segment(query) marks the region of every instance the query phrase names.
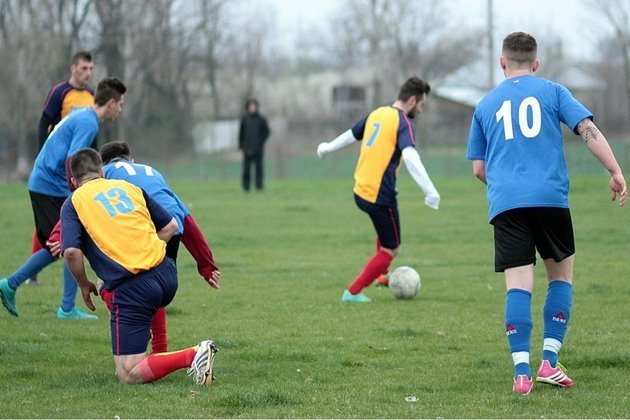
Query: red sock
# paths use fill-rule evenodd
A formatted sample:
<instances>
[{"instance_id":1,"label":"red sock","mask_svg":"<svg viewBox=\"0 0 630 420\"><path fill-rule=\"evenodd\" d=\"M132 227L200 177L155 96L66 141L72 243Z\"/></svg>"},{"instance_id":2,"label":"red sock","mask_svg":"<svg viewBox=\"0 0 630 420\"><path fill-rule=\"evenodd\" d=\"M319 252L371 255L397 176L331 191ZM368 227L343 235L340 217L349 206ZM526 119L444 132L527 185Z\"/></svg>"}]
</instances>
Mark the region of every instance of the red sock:
<instances>
[{"instance_id":1,"label":"red sock","mask_svg":"<svg viewBox=\"0 0 630 420\"><path fill-rule=\"evenodd\" d=\"M42 247L39 241L36 230L33 233L32 243L31 254L33 254L38 251L42 249Z\"/></svg>"},{"instance_id":2,"label":"red sock","mask_svg":"<svg viewBox=\"0 0 630 420\"><path fill-rule=\"evenodd\" d=\"M363 270L355 280L348 288L349 292L353 294L359 294L364 288L369 286L379 275L387 273L390 264L394 257L389 253L381 249L368 261Z\"/></svg>"},{"instance_id":3,"label":"red sock","mask_svg":"<svg viewBox=\"0 0 630 420\"><path fill-rule=\"evenodd\" d=\"M197 346L182 350L168 353L151 354L141 361L137 366L144 383L151 382L161 378L177 370L190 367L197 351Z\"/></svg>"},{"instance_id":4,"label":"red sock","mask_svg":"<svg viewBox=\"0 0 630 420\"><path fill-rule=\"evenodd\" d=\"M165 307L163 307L158 309L153 318L151 328L151 346L153 354L158 353L162 353L167 352L167 334L166 311Z\"/></svg>"}]
</instances>

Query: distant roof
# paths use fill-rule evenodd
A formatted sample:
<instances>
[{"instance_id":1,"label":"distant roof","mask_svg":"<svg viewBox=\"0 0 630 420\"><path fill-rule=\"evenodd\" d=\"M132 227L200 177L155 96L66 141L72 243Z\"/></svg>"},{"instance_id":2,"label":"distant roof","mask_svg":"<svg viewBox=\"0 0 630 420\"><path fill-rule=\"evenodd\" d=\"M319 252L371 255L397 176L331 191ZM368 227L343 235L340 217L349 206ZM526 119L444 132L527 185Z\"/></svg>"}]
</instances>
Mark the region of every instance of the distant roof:
<instances>
[{"instance_id":1,"label":"distant roof","mask_svg":"<svg viewBox=\"0 0 630 420\"><path fill-rule=\"evenodd\" d=\"M440 86L433 89L432 94L439 98L474 108L488 91L483 89L478 88L471 86Z\"/></svg>"}]
</instances>

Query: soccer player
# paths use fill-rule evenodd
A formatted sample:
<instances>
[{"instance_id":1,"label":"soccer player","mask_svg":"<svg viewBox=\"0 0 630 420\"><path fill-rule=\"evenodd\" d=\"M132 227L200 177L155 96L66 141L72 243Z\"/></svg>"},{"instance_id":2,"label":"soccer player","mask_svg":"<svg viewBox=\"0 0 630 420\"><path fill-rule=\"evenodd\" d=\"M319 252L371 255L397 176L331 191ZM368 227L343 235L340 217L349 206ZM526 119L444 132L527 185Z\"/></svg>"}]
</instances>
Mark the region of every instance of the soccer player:
<instances>
[{"instance_id":1,"label":"soccer player","mask_svg":"<svg viewBox=\"0 0 630 420\"><path fill-rule=\"evenodd\" d=\"M197 346L174 352L146 355L152 319L158 309L169 304L175 295L178 285L175 262L166 256L166 244L178 230L177 221L167 210L140 188L123 180L108 180L103 178L103 168L100 156L94 149L84 148L73 154L70 163L72 182L76 189L66 200L61 211L62 251L65 260L81 290L84 302L89 309L95 310L90 294L98 295L96 284L88 279L83 260L84 255L97 276L104 281L105 288L112 292L111 300L112 306L110 321L112 346L117 376L122 383L131 384L152 382L174 371L187 368L197 385L211 385L213 381L212 369L217 347L211 340L201 341Z\"/></svg>"},{"instance_id":2,"label":"soccer player","mask_svg":"<svg viewBox=\"0 0 630 420\"><path fill-rule=\"evenodd\" d=\"M178 221L178 229L176 234L167 242L166 255L176 262L180 239L197 263L198 271L211 287L219 289L220 272L214 260L212 251L199 227L190 212L180 198L173 192L160 172L151 166L134 162L127 143L122 141L114 141L105 144L99 151L104 164L104 178L109 179L118 179L125 180L141 188L150 196L164 207ZM151 328L151 345L153 353L167 352L166 310L163 306L155 314ZM107 303L110 299L112 294L103 288L100 294ZM112 306L110 301L108 307Z\"/></svg>"},{"instance_id":3,"label":"soccer player","mask_svg":"<svg viewBox=\"0 0 630 420\"><path fill-rule=\"evenodd\" d=\"M19 316L15 301L16 290L22 283L56 260L46 247L46 243L55 225L59 220L59 213L64 200L71 192L70 173L66 166L71 156L79 149L90 146L98 133L100 121L113 121L121 112L126 88L122 82L115 78L106 78L98 83L93 106L79 109L71 113L56 126L36 158L29 180L28 187L32 205L38 239L43 248L32 255L16 272L0 281L0 297L5 308L14 316ZM77 286L68 268L64 265L63 297L57 312L57 318L77 320L96 319L95 315L89 314L75 306Z\"/></svg>"},{"instance_id":4,"label":"soccer player","mask_svg":"<svg viewBox=\"0 0 630 420\"><path fill-rule=\"evenodd\" d=\"M46 98L43 111L38 126L38 151L41 149L48 136L56 124L64 118L73 110L77 108L92 106L94 102L94 90L89 84L92 77L94 66L91 54L86 51L79 51L73 55L70 68L70 79L66 81L59 83L51 89ZM31 254L33 254L42 248L37 237L37 232L34 230ZM39 285L37 275L35 275L27 280L27 284L34 285Z\"/></svg>"},{"instance_id":5,"label":"soccer player","mask_svg":"<svg viewBox=\"0 0 630 420\"><path fill-rule=\"evenodd\" d=\"M558 361L558 354L564 340L572 309L574 255L575 251L573 228L568 202L569 181L563 152L562 123L581 136L586 146L610 173L611 198L623 206L627 198L626 182L608 142L592 121L593 116L563 85L533 75L541 65L537 55L537 42L530 34L515 32L504 38L500 63L507 79L486 95L475 109L468 138L467 157L472 163L475 176L487 185L490 223L494 226L495 272L504 272L507 289L505 312L505 327L514 366L513 391L520 394L529 394L533 387L532 373L529 362L532 325L531 304L537 250L544 263L548 282L546 299L543 310L543 343L542 360L535 381L568 388L574 384Z\"/></svg>"},{"instance_id":6,"label":"soccer player","mask_svg":"<svg viewBox=\"0 0 630 420\"><path fill-rule=\"evenodd\" d=\"M48 94L44 104L44 108L39 122L38 135L38 145L40 150L53 128L74 109L84 107L89 107L93 105L94 101L94 90L89 84L91 80L94 68L94 64L90 53L86 51L79 51L73 55L70 68L70 79L55 85Z\"/></svg>"},{"instance_id":7,"label":"soccer player","mask_svg":"<svg viewBox=\"0 0 630 420\"><path fill-rule=\"evenodd\" d=\"M421 161L418 153L415 148L415 125L413 118L422 111L430 90L429 84L417 77L411 77L402 84L397 100L390 106L379 107L331 142L320 143L316 151L320 158L327 154L361 141L361 151L354 175L354 196L356 205L370 217L377 234L377 252L366 264L362 271L343 293L342 302L368 303L372 300L361 291L371 284L380 276L386 274L393 259L397 254L401 241L400 223L397 202L396 179L402 158L412 177L424 192L426 205L437 210L439 206L440 197Z\"/></svg>"}]
</instances>

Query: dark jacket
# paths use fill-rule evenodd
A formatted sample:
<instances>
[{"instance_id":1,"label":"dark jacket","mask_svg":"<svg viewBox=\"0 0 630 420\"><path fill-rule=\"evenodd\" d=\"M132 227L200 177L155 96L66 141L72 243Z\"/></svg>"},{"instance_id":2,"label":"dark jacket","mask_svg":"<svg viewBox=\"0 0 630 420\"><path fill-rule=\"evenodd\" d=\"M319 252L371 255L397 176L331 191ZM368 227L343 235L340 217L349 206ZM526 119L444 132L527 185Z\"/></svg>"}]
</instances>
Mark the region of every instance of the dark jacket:
<instances>
[{"instance_id":1,"label":"dark jacket","mask_svg":"<svg viewBox=\"0 0 630 420\"><path fill-rule=\"evenodd\" d=\"M258 113L252 114L247 113L241 120L239 136L239 149L243 150L247 156L253 156L262 154L264 142L269 138L270 131L265 117Z\"/></svg>"}]
</instances>

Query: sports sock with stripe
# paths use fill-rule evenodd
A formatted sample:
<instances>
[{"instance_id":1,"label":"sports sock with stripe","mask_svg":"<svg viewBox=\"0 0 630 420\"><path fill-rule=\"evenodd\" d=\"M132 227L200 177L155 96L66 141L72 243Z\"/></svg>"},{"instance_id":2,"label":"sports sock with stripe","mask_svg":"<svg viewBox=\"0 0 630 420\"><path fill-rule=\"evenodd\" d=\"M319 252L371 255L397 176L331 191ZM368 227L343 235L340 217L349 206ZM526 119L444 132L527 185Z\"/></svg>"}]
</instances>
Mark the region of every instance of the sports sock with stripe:
<instances>
[{"instance_id":1,"label":"sports sock with stripe","mask_svg":"<svg viewBox=\"0 0 630 420\"><path fill-rule=\"evenodd\" d=\"M565 281L559 280L549 282L548 286L546 300L543 309L543 318L544 322L543 337L543 354L542 359L549 361L552 367L556 367L558 359L558 354L567 330L571 312L573 291L571 284Z\"/></svg>"},{"instance_id":2,"label":"sports sock with stripe","mask_svg":"<svg viewBox=\"0 0 630 420\"><path fill-rule=\"evenodd\" d=\"M521 289L511 289L507 291L505 314L505 323L506 333L515 368L515 377L524 374L531 378L531 369L529 363L529 356L531 341L531 334L533 323L531 313L531 293Z\"/></svg>"}]
</instances>

